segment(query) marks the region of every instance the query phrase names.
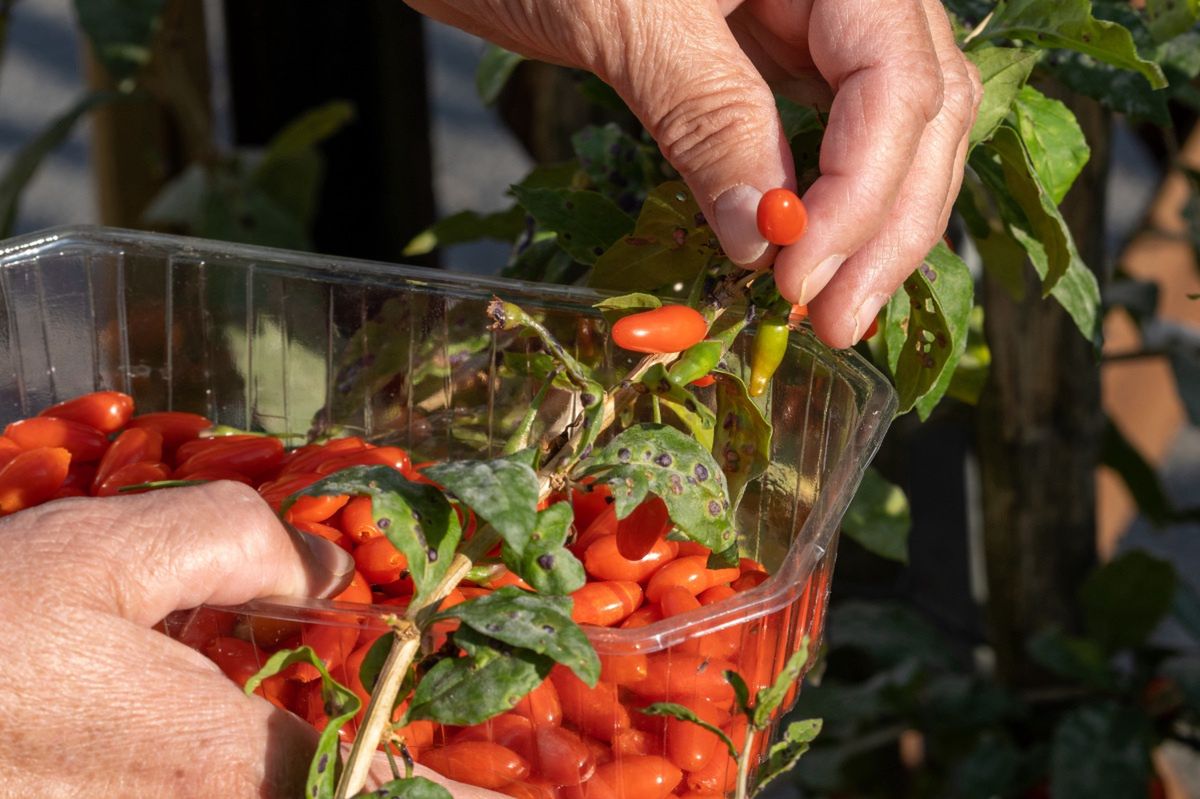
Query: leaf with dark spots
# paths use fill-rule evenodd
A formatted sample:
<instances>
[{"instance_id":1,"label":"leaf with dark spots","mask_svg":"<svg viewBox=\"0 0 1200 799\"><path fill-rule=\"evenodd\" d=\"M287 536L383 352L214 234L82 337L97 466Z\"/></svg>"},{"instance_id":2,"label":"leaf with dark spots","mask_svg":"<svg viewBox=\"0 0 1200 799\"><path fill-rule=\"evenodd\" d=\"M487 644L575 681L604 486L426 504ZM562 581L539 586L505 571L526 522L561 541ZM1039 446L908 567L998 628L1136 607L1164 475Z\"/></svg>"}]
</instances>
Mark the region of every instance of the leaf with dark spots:
<instances>
[{"instance_id":1,"label":"leaf with dark spots","mask_svg":"<svg viewBox=\"0 0 1200 799\"><path fill-rule=\"evenodd\" d=\"M383 531L391 543L405 555L418 598L431 590L447 571L461 537L461 529L457 515L447 499L436 486L410 481L389 466L356 466L342 470L320 480L285 499L280 510L281 515L301 496L317 496L346 494L372 497L372 517L391 520Z\"/></svg>"},{"instance_id":2,"label":"leaf with dark spots","mask_svg":"<svg viewBox=\"0 0 1200 799\"><path fill-rule=\"evenodd\" d=\"M339 732L361 709L361 701L353 691L337 682L330 674L324 663L311 647L303 646L295 649L280 650L272 655L257 673L246 682L244 690L248 696L253 694L263 681L296 664L307 664L317 669L320 675L322 699L329 719L327 726L321 732L308 773L305 795L317 799L333 799L342 763Z\"/></svg>"},{"instance_id":3,"label":"leaf with dark spots","mask_svg":"<svg viewBox=\"0 0 1200 799\"><path fill-rule=\"evenodd\" d=\"M545 229L556 233L559 246L576 261L590 265L597 261L596 249L603 251L633 230L634 220L608 198L597 192L566 189L551 189L531 188L515 185L511 191L522 207Z\"/></svg>"},{"instance_id":4,"label":"leaf with dark spots","mask_svg":"<svg viewBox=\"0 0 1200 799\"><path fill-rule=\"evenodd\" d=\"M715 459L729 486L729 495L735 508L740 504L747 484L764 473L769 463L772 427L759 408L749 396L746 386L738 376L724 371L714 371L717 408L716 417L718 421L711 449ZM698 463L696 476L702 483L701 474L707 475L708 470Z\"/></svg>"},{"instance_id":5,"label":"leaf with dark spots","mask_svg":"<svg viewBox=\"0 0 1200 799\"><path fill-rule=\"evenodd\" d=\"M459 619L463 624L508 645L525 648L558 662L571 669L585 684L594 685L599 676L599 659L582 630L571 618L572 599L565 597L532 594L509 585L488 595L464 602L437 614L433 619ZM547 625L557 631L552 637L545 632Z\"/></svg>"},{"instance_id":6,"label":"leaf with dark spots","mask_svg":"<svg viewBox=\"0 0 1200 799\"><path fill-rule=\"evenodd\" d=\"M454 634L453 640L466 652L466 657L448 657L441 660L425 673L413 692L404 722L426 719L445 724L467 726L480 723L509 710L548 676L555 661L528 648L503 646L496 640L467 626L462 626Z\"/></svg>"},{"instance_id":7,"label":"leaf with dark spots","mask_svg":"<svg viewBox=\"0 0 1200 799\"><path fill-rule=\"evenodd\" d=\"M691 193L682 182L673 181L662 184L651 190L642 206L633 234L619 239L595 262L588 284L595 288L635 291L650 291L680 282L691 283L717 253L716 238L709 226L697 222L703 218ZM686 234L680 244L678 231L682 229Z\"/></svg>"},{"instance_id":8,"label":"leaf with dark spots","mask_svg":"<svg viewBox=\"0 0 1200 799\"><path fill-rule=\"evenodd\" d=\"M566 595L580 588L587 579L582 565L572 552L564 546L571 529L573 513L570 503L559 501L539 513L535 530L522 551L505 542L501 553L505 563L510 569L536 590L544 594Z\"/></svg>"},{"instance_id":9,"label":"leaf with dark spots","mask_svg":"<svg viewBox=\"0 0 1200 799\"><path fill-rule=\"evenodd\" d=\"M505 458L489 461L462 461L439 464L425 470L425 475L446 489L498 532L505 541L512 542L522 550L536 523L538 492L537 478L530 466Z\"/></svg>"},{"instance_id":10,"label":"leaf with dark spots","mask_svg":"<svg viewBox=\"0 0 1200 799\"><path fill-rule=\"evenodd\" d=\"M737 543L729 507L726 479L710 452L695 438L682 431L665 425L645 424L627 428L589 459L585 473L610 486L615 503L617 518L623 519L643 502L648 493L658 496L665 502L670 518L683 535L716 551L722 551ZM693 476L698 465L706 469L712 478L704 481L695 480ZM656 459L663 453L672 454L670 466L661 466Z\"/></svg>"}]
</instances>

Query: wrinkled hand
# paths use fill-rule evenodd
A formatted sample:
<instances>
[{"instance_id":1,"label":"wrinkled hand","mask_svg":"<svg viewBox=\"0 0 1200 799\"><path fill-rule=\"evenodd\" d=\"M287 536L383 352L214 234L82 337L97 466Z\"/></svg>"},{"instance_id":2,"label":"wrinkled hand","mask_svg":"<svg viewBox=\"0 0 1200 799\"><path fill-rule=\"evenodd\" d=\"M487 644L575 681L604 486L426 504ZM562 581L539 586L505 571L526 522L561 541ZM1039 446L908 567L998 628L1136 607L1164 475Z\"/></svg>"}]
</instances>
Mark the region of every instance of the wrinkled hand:
<instances>
[{"instance_id":1,"label":"wrinkled hand","mask_svg":"<svg viewBox=\"0 0 1200 799\"><path fill-rule=\"evenodd\" d=\"M61 500L0 519L0 644L6 677L0 685L0 762L7 764L1 796L300 797L318 734L302 720L242 691L202 655L150 628L169 613L203 604L232 605L267 596L328 596L342 589L352 575L353 561L337 545L300 533L289 533L252 489L232 482L124 497ZM457 798L497 795L452 783ZM373 771L374 783L389 779L385 761Z\"/></svg>"},{"instance_id":2,"label":"wrinkled hand","mask_svg":"<svg viewBox=\"0 0 1200 799\"><path fill-rule=\"evenodd\" d=\"M790 301L808 304L815 331L830 345L841 348L857 342L884 303L943 234L962 179L968 137L982 92L977 71L958 50L945 11L938 0L573 0L408 0L415 9L533 58L593 71L624 98L692 189L732 260L756 268L774 262L779 289ZM829 121L820 156L821 176L803 196L809 215L809 230L799 242L778 250L757 233L755 217L759 196L771 187L796 187L793 163L769 86L796 103L829 107Z\"/></svg>"}]
</instances>

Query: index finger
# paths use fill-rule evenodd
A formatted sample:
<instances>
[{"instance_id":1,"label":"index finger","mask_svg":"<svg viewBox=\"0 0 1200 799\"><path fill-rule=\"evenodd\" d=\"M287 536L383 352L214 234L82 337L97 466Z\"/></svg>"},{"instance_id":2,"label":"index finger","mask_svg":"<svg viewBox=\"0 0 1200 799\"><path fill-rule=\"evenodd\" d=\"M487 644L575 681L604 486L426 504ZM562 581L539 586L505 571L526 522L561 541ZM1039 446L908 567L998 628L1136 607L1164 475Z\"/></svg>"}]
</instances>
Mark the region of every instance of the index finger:
<instances>
[{"instance_id":1,"label":"index finger","mask_svg":"<svg viewBox=\"0 0 1200 799\"><path fill-rule=\"evenodd\" d=\"M781 250L775 262L776 280L785 298L805 304L822 289L844 261L878 233L896 199L927 125L942 106L942 78L928 22L919 0L879 3L874 0L816 0L808 29L813 62L835 92L820 155L820 177L803 196L809 219L807 234L798 242Z\"/></svg>"}]
</instances>

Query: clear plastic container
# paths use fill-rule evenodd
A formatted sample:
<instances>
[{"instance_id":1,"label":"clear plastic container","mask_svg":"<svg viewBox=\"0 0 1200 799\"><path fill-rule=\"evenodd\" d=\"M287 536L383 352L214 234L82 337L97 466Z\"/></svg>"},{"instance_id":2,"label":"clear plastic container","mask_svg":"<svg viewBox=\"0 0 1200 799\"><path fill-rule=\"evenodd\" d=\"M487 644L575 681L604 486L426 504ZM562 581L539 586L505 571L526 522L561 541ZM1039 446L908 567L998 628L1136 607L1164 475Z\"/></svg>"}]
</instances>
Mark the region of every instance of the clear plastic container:
<instances>
[{"instance_id":1,"label":"clear plastic container","mask_svg":"<svg viewBox=\"0 0 1200 799\"><path fill-rule=\"evenodd\" d=\"M220 424L291 434L298 445L308 434L346 431L409 449L417 461L475 457L497 452L541 383L519 372L533 347L531 340L487 331L483 307L495 294L544 315L545 325L607 375L620 375L637 360L609 343L591 291L119 230L67 228L7 241L0 251L0 420L7 422L87 391L115 388L133 395L139 411L178 410L202 413ZM684 764L662 721L635 712L650 700L694 703L695 691L717 691L716 705L728 705L724 690L697 686L732 666L754 687L769 683L806 635L815 649L820 637L840 520L895 411L895 396L881 376L853 352L832 353L807 332L797 332L772 389L768 413L775 430L770 469L748 486L737 520L742 554L765 565L771 578L720 602L635 629L588 628L608 678L597 694L555 674L551 679L564 723L591 747L595 762L615 758L605 775L638 757L658 757L679 773L675 790L721 795L732 787L732 762L721 752ZM387 606L342 606L315 600L270 600L227 611L186 611L167 619L167 632L198 647L218 631L249 638L269 626L278 638L304 624L345 630L346 647L355 648L383 630L378 618ZM534 771L517 795L580 796L579 787L552 788ZM439 729L415 743L419 756L463 734L461 730ZM556 423L564 408L550 399L537 423L544 430ZM745 354L751 337L747 332L733 350ZM264 653L281 642L258 640Z\"/></svg>"}]
</instances>

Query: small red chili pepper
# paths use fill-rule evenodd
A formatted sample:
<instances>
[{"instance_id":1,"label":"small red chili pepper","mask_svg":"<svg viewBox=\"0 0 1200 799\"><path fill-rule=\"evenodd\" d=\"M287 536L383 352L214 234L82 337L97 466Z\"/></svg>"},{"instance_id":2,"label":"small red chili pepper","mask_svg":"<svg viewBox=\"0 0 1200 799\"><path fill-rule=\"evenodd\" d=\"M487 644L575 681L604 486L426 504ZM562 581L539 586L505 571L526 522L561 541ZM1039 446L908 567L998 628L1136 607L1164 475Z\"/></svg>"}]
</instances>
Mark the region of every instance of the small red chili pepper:
<instances>
[{"instance_id":1,"label":"small red chili pepper","mask_svg":"<svg viewBox=\"0 0 1200 799\"><path fill-rule=\"evenodd\" d=\"M168 454L173 453L181 444L198 438L200 434L214 425L210 420L198 414L172 411L142 414L134 417L128 423L129 428L152 428L162 436L164 452Z\"/></svg>"},{"instance_id":2,"label":"small red chili pepper","mask_svg":"<svg viewBox=\"0 0 1200 799\"><path fill-rule=\"evenodd\" d=\"M249 436L232 436L194 442L180 448L177 457L181 461L175 476L184 479L201 470L215 468L226 469L256 479L261 478L278 466L285 452L281 440L272 437L247 435ZM190 456L184 456L184 450L193 445L201 445L192 450Z\"/></svg>"},{"instance_id":3,"label":"small red chili pepper","mask_svg":"<svg viewBox=\"0 0 1200 799\"><path fill-rule=\"evenodd\" d=\"M94 491L95 496L112 496L124 493L140 493L148 489L140 489L136 491L124 492L120 490L129 486L166 480L170 478L170 469L166 464L150 462L134 462L121 467L114 471L103 480L98 483Z\"/></svg>"},{"instance_id":4,"label":"small red chili pepper","mask_svg":"<svg viewBox=\"0 0 1200 799\"><path fill-rule=\"evenodd\" d=\"M132 416L134 405L132 398L128 395L117 391L98 391L68 400L41 411L38 415L44 417L53 417L82 423L106 433L111 433L125 426Z\"/></svg>"},{"instance_id":5,"label":"small red chili pepper","mask_svg":"<svg viewBox=\"0 0 1200 799\"><path fill-rule=\"evenodd\" d=\"M144 462L157 463L163 459L163 442L161 434L151 428L132 428L122 432L110 445L99 463L93 485L98 486L120 469L131 464Z\"/></svg>"},{"instance_id":6,"label":"small red chili pepper","mask_svg":"<svg viewBox=\"0 0 1200 799\"><path fill-rule=\"evenodd\" d=\"M25 449L48 447L60 447L68 450L75 461L90 462L99 460L107 448L109 443L105 434L92 426L57 417L35 417L10 423L3 434Z\"/></svg>"},{"instance_id":7,"label":"small red chili pepper","mask_svg":"<svg viewBox=\"0 0 1200 799\"><path fill-rule=\"evenodd\" d=\"M764 193L761 198L757 210L756 218L758 230L765 239L775 245L786 246L794 243L802 237L807 225L807 212L803 203L796 194L786 188L775 188Z\"/></svg>"},{"instance_id":8,"label":"small red chili pepper","mask_svg":"<svg viewBox=\"0 0 1200 799\"><path fill-rule=\"evenodd\" d=\"M67 476L72 454L65 448L45 447L28 450L16 456L0 470L0 516L34 506L49 499L61 487Z\"/></svg>"},{"instance_id":9,"label":"small red chili pepper","mask_svg":"<svg viewBox=\"0 0 1200 799\"><path fill-rule=\"evenodd\" d=\"M612 328L611 336L614 343L623 349L647 354L681 352L703 340L707 334L708 326L703 316L693 308L681 305L665 305L658 308L631 314L616 321Z\"/></svg>"}]
</instances>

